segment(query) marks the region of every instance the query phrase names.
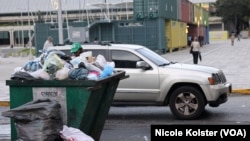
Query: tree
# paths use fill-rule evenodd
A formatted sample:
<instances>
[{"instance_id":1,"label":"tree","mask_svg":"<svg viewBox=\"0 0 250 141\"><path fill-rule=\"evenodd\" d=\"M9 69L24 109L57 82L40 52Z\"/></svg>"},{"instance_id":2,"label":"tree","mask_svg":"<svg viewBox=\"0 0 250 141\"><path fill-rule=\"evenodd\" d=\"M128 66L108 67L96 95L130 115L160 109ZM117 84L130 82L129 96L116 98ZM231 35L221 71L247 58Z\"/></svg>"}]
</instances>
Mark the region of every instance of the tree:
<instances>
[{"instance_id":1,"label":"tree","mask_svg":"<svg viewBox=\"0 0 250 141\"><path fill-rule=\"evenodd\" d=\"M250 0L217 0L215 4L217 9L217 15L222 17L223 18L223 22L227 22L232 24L233 25L233 29L231 29L231 31L236 32L238 32L248 27L249 27L250 13Z\"/></svg>"}]
</instances>

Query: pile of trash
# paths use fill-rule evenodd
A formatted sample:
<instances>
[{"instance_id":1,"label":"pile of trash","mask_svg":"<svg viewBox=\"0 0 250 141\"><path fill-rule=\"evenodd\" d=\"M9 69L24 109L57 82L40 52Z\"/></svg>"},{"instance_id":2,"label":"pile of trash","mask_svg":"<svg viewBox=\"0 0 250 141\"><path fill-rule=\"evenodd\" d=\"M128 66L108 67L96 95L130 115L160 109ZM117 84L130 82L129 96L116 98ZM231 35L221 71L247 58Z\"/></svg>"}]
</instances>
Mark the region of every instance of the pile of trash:
<instances>
[{"instance_id":1,"label":"pile of trash","mask_svg":"<svg viewBox=\"0 0 250 141\"><path fill-rule=\"evenodd\" d=\"M115 65L114 62L107 62L104 56L99 54L94 60L92 58L90 59L85 55L93 53L89 51L88 52L84 52L77 57L72 57L67 55L63 52L59 50L54 49L42 53L39 57L31 61L27 62L24 66L15 68L14 72L11 76L11 80L34 80L38 79L43 80L97 80L105 78L112 75L114 73L114 69Z\"/></svg>"},{"instance_id":2,"label":"pile of trash","mask_svg":"<svg viewBox=\"0 0 250 141\"><path fill-rule=\"evenodd\" d=\"M61 105L57 101L49 99L37 99L39 100L34 100L24 104L18 107L2 112L2 116L13 118L13 120L15 123L15 128L17 132L17 136L18 140L16 141L94 141L94 139L77 128L69 127L63 124L62 118L60 114Z\"/></svg>"}]
</instances>

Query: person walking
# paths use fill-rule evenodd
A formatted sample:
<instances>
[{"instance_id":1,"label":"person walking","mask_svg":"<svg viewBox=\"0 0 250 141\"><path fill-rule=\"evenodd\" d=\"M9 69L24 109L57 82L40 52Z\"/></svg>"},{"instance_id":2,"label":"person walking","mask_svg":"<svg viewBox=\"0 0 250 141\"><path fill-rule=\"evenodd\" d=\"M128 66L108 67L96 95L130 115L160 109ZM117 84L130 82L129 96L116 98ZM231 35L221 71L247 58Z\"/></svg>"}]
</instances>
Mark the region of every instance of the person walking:
<instances>
[{"instance_id":1,"label":"person walking","mask_svg":"<svg viewBox=\"0 0 250 141\"><path fill-rule=\"evenodd\" d=\"M95 36L94 43L95 44L99 44L98 38L96 37Z\"/></svg>"},{"instance_id":2,"label":"person walking","mask_svg":"<svg viewBox=\"0 0 250 141\"><path fill-rule=\"evenodd\" d=\"M234 46L234 44L235 36L233 32L231 35L231 45Z\"/></svg>"},{"instance_id":3,"label":"person walking","mask_svg":"<svg viewBox=\"0 0 250 141\"><path fill-rule=\"evenodd\" d=\"M238 41L240 41L240 38L241 36L239 32L237 36Z\"/></svg>"},{"instance_id":4,"label":"person walking","mask_svg":"<svg viewBox=\"0 0 250 141\"><path fill-rule=\"evenodd\" d=\"M198 59L200 51L200 47L201 47L197 37L194 37L194 39L191 44L191 46L193 49L192 48L193 62L194 64L198 64Z\"/></svg>"},{"instance_id":5,"label":"person walking","mask_svg":"<svg viewBox=\"0 0 250 141\"><path fill-rule=\"evenodd\" d=\"M46 51L48 48L49 47L53 46L53 39L50 35L45 42L43 47L43 51Z\"/></svg>"}]
</instances>

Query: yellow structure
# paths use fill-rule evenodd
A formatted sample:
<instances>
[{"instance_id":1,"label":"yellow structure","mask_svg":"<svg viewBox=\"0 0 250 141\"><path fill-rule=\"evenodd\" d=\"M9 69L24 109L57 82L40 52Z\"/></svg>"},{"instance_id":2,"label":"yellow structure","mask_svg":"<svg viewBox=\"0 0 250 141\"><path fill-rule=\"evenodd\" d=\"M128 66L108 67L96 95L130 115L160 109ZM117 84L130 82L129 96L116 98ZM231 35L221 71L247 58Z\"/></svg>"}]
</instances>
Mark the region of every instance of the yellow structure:
<instances>
[{"instance_id":1,"label":"yellow structure","mask_svg":"<svg viewBox=\"0 0 250 141\"><path fill-rule=\"evenodd\" d=\"M229 35L227 31L210 31L209 33L210 41L227 40L229 36Z\"/></svg>"},{"instance_id":2,"label":"yellow structure","mask_svg":"<svg viewBox=\"0 0 250 141\"><path fill-rule=\"evenodd\" d=\"M165 33L166 37L167 45L166 45L170 52L172 52L173 49L185 47L187 46L187 34L186 32L187 24L183 22L175 21L171 20L167 20L165 24L166 28L164 29L166 29Z\"/></svg>"}]
</instances>

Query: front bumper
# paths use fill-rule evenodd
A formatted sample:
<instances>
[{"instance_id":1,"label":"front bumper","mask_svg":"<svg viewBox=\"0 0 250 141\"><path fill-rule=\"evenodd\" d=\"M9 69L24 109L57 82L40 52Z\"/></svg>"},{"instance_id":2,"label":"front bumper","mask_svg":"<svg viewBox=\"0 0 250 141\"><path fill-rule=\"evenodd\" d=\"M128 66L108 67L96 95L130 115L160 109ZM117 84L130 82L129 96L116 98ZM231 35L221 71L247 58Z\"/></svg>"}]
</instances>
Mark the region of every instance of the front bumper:
<instances>
[{"instance_id":1,"label":"front bumper","mask_svg":"<svg viewBox=\"0 0 250 141\"><path fill-rule=\"evenodd\" d=\"M224 103L228 100L228 96L232 91L232 84L230 83L223 83L225 84L213 85L208 86L207 90L204 92L206 97L207 97L207 101L210 106L212 107L216 107L223 103Z\"/></svg>"}]
</instances>

